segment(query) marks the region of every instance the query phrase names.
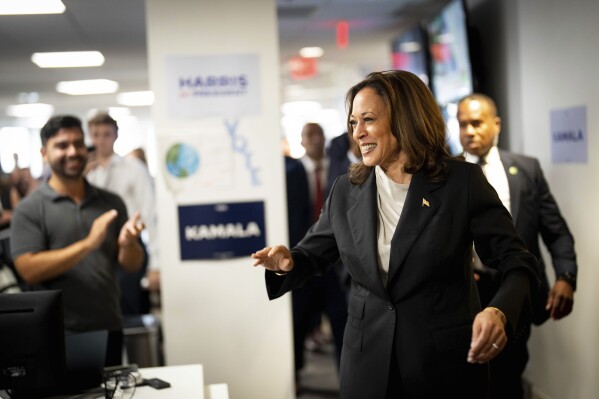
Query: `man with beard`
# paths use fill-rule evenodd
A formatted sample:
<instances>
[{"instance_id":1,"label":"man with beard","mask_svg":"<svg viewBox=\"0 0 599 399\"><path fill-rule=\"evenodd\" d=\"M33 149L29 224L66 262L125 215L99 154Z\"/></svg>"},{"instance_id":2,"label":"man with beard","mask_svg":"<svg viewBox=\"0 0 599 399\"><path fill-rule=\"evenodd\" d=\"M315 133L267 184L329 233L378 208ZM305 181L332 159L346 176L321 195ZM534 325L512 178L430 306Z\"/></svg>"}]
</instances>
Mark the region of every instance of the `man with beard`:
<instances>
[{"instance_id":1,"label":"man with beard","mask_svg":"<svg viewBox=\"0 0 599 399\"><path fill-rule=\"evenodd\" d=\"M66 331L77 332L104 330L109 331L106 365L122 364L122 318L119 306L119 291L115 272L116 266L128 271L137 271L142 263L144 253L139 238L144 226L138 213L128 220L125 204L117 195L90 185L83 176L88 154L85 144L81 121L74 116L55 116L46 123L40 133L42 145L41 154L52 170L49 180L18 204L14 212L11 227L11 250L16 269L26 283L33 289L57 289L63 291L64 323Z\"/></svg>"}]
</instances>

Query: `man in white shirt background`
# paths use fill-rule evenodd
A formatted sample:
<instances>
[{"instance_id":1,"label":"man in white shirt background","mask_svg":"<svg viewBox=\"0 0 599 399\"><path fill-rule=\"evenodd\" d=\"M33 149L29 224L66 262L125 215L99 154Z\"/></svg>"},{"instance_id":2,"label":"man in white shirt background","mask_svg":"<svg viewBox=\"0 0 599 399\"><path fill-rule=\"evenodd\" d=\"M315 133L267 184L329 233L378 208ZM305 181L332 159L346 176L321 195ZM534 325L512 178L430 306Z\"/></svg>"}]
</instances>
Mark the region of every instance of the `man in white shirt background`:
<instances>
[{"instance_id":1,"label":"man in white shirt background","mask_svg":"<svg viewBox=\"0 0 599 399\"><path fill-rule=\"evenodd\" d=\"M458 106L458 118L460 129L460 141L464 149L466 161L479 164L491 185L495 188L502 202L511 215L517 231L530 251L539 261L541 276L541 287L532 297L532 315L518 325L516 334L508 340L508 344L501 354L491 361L491 397L517 399L523 397L521 377L529 357L526 344L529 337L531 324L540 325L549 318L558 320L568 315L572 310L576 285L577 265L573 238L544 177L537 159L497 149L498 136L501 131L501 122L494 101L484 94L472 94L462 99ZM482 265L475 253L474 268L479 277L478 286L483 308L494 295L502 277L494 275ZM554 284L550 288L539 246L539 234L550 254L556 278Z\"/></svg>"},{"instance_id":2,"label":"man in white shirt background","mask_svg":"<svg viewBox=\"0 0 599 399\"><path fill-rule=\"evenodd\" d=\"M159 268L155 205L155 197L152 179L146 166L142 161L132 157L122 157L114 152L114 145L118 137L118 124L108 113L99 113L88 121L89 134L94 150L88 165L86 178L92 184L118 194L125 202L128 213L133 214L138 211L147 226L147 235L143 236L147 254L146 264L138 275L120 275L121 293L121 305L124 315L137 315L149 312L150 304L147 289L159 289ZM142 280L149 282L149 286L141 287ZM143 280L144 276L148 276L147 280Z\"/></svg>"}]
</instances>

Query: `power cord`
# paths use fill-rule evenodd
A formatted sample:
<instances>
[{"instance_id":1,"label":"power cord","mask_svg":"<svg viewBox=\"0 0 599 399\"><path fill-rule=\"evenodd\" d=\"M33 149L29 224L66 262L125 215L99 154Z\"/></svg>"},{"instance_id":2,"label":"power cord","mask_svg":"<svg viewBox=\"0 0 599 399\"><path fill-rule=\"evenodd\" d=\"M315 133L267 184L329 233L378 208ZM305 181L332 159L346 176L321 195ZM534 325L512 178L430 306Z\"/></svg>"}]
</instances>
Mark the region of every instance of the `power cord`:
<instances>
[{"instance_id":1,"label":"power cord","mask_svg":"<svg viewBox=\"0 0 599 399\"><path fill-rule=\"evenodd\" d=\"M116 370L105 374L104 379L104 383L105 399L129 399L134 396L136 387L138 384L138 380L142 378L137 371L123 370Z\"/></svg>"}]
</instances>

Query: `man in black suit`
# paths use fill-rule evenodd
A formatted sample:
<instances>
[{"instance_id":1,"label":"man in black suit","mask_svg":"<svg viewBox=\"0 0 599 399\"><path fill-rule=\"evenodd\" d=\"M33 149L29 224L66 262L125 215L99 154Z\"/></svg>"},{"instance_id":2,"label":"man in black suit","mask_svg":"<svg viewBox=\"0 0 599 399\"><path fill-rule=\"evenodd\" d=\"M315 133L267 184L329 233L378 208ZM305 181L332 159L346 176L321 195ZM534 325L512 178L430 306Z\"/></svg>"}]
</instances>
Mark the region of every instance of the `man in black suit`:
<instances>
[{"instance_id":1,"label":"man in black suit","mask_svg":"<svg viewBox=\"0 0 599 399\"><path fill-rule=\"evenodd\" d=\"M521 377L529 357L526 344L530 334L531 321L538 326L550 317L557 321L566 316L572 311L577 271L576 257L573 238L544 177L537 159L496 149L497 139L501 129L501 120L497 115L495 102L486 95L474 94L461 100L458 109L458 117L460 128L460 140L465 152L466 160L481 165L487 178L498 194L504 205L510 212L518 233L529 249L538 258L541 274L541 288L533 299L532 318L521 324L503 352L491 362L491 389L493 398L523 398ZM475 257L475 268L479 269L478 287L483 307L494 296L501 277L489 271ZM539 247L539 234L551 255L556 277L554 284L550 289Z\"/></svg>"},{"instance_id":2,"label":"man in black suit","mask_svg":"<svg viewBox=\"0 0 599 399\"><path fill-rule=\"evenodd\" d=\"M328 177L328 190L329 192L336 178L347 173L351 164L359 162L361 156L353 141L350 138L348 133L344 132L331 140L328 151L329 162Z\"/></svg>"}]
</instances>

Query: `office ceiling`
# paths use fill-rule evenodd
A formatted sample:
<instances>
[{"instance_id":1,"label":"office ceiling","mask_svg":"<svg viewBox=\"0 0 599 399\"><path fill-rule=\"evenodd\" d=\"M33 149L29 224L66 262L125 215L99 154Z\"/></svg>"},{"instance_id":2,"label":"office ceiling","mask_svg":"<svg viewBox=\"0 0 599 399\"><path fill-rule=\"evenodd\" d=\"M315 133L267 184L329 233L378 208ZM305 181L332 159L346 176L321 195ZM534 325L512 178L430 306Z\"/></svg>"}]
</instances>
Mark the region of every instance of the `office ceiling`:
<instances>
[{"instance_id":1,"label":"office ceiling","mask_svg":"<svg viewBox=\"0 0 599 399\"><path fill-rule=\"evenodd\" d=\"M132 91L149 90L147 71L144 0L62 0L67 9L64 14L50 15L0 16L0 123L5 126L12 122L4 113L6 105L35 100L37 96L25 93L38 93L37 101L55 105L55 112L68 112L84 114L86 109L116 106L115 94L87 96L70 96L54 92L57 81L102 78L116 80L120 86L119 91ZM281 62L285 62L303 46L315 44L329 49L335 47L335 22L341 18L349 21L350 39L366 40L370 37L392 32L396 34L437 11L448 0L277 0L277 7ZM30 61L31 53L38 52L61 51L68 50L97 50L103 53L106 60L103 66L91 68L40 69ZM334 63L335 52L330 52L323 57Z\"/></svg>"}]
</instances>

